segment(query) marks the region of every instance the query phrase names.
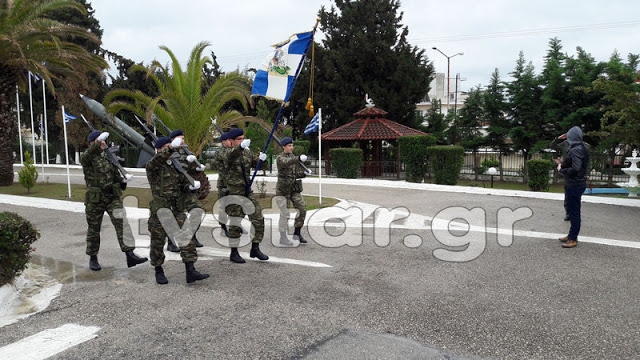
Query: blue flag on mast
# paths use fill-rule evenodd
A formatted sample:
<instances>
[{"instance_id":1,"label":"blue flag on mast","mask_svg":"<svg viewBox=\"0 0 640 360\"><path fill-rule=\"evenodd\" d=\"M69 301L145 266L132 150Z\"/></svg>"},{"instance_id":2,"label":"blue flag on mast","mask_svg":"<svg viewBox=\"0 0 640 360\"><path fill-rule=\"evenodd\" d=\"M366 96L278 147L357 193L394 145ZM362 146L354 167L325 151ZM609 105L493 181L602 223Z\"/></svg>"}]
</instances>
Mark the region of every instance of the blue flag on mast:
<instances>
[{"instance_id":1,"label":"blue flag on mast","mask_svg":"<svg viewBox=\"0 0 640 360\"><path fill-rule=\"evenodd\" d=\"M309 124L306 127L304 132L306 136L307 135L318 130L320 119L320 113L317 113L311 120Z\"/></svg>"},{"instance_id":2,"label":"blue flag on mast","mask_svg":"<svg viewBox=\"0 0 640 360\"><path fill-rule=\"evenodd\" d=\"M298 70L298 67L302 65L300 60L304 57L309 44L313 39L313 32L306 32L293 35L288 39L280 43L272 46L275 48L267 57L257 71L254 81L252 91L252 95L261 95L271 99L280 100L286 103L290 97Z\"/></svg>"}]
</instances>

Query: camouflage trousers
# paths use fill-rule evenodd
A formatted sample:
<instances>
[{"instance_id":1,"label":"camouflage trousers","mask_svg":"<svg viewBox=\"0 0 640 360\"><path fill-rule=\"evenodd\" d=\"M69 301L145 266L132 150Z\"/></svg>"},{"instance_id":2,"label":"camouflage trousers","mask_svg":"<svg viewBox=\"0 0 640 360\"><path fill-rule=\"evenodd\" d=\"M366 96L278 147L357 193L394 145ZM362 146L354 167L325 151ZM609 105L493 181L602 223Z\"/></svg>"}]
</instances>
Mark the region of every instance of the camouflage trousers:
<instances>
[{"instance_id":1,"label":"camouflage trousers","mask_svg":"<svg viewBox=\"0 0 640 360\"><path fill-rule=\"evenodd\" d=\"M226 212L229 217L229 223L228 230L230 247L238 247L239 239L242 233L242 229L240 225L240 222L245 215L241 205L237 204L234 204L226 206ZM247 215L255 230L254 236L252 240L253 243L260 243L264 236L264 219L261 207L257 199L253 193L250 193L247 197L241 196L244 198L249 200L253 205L255 209L254 213Z\"/></svg>"},{"instance_id":2,"label":"camouflage trousers","mask_svg":"<svg viewBox=\"0 0 640 360\"><path fill-rule=\"evenodd\" d=\"M164 248L168 235L161 223L157 214L157 209L152 207L151 215L148 222L148 228L150 235L150 257L152 266L161 266L164 262L165 259ZM180 249L180 253L183 263L193 262L197 261L197 253L193 236L190 241L187 246L181 246L175 240L174 242ZM187 217L187 213L178 210L173 206L169 207L179 226L182 227ZM176 237L178 234L174 234Z\"/></svg>"},{"instance_id":3,"label":"camouflage trousers","mask_svg":"<svg viewBox=\"0 0 640 360\"><path fill-rule=\"evenodd\" d=\"M223 206L220 206L220 208L218 214L218 222L223 224L227 224L228 222L228 217L226 212ZM218 201L228 194L228 190L227 192L223 192L222 187L218 187Z\"/></svg>"},{"instance_id":4,"label":"camouflage trousers","mask_svg":"<svg viewBox=\"0 0 640 360\"><path fill-rule=\"evenodd\" d=\"M126 217L122 201L112 195L107 196L102 195L102 201L95 203L85 201L86 220L88 225L86 240L86 254L90 256L98 255L100 245L100 233L103 217L106 210L115 229L117 238L120 248L123 252L136 249L133 234L129 224L122 220ZM125 236L128 241L125 243Z\"/></svg>"},{"instance_id":5,"label":"camouflage trousers","mask_svg":"<svg viewBox=\"0 0 640 360\"><path fill-rule=\"evenodd\" d=\"M304 221L306 217L306 205L303 196L298 192L292 192L287 194L277 191L276 194L279 198L276 198L277 205L280 211L278 226L280 232L284 232L288 230L288 223L290 212L288 208L288 203L291 202L293 206L299 213L294 222L294 228L300 228L304 225Z\"/></svg>"}]
</instances>

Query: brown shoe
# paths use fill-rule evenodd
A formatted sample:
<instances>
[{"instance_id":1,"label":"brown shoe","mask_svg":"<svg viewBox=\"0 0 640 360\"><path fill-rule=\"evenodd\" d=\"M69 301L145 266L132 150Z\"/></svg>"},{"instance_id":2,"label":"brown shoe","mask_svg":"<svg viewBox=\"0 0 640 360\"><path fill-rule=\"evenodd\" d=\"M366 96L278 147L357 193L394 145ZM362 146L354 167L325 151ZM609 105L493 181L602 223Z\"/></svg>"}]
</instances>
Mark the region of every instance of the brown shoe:
<instances>
[{"instance_id":1,"label":"brown shoe","mask_svg":"<svg viewBox=\"0 0 640 360\"><path fill-rule=\"evenodd\" d=\"M568 237L569 236L566 236L562 238L559 238L559 241L563 242L567 242L569 240Z\"/></svg>"},{"instance_id":2,"label":"brown shoe","mask_svg":"<svg viewBox=\"0 0 640 360\"><path fill-rule=\"evenodd\" d=\"M572 248L577 246L578 241L576 240L569 240L563 244L562 247L565 248Z\"/></svg>"}]
</instances>

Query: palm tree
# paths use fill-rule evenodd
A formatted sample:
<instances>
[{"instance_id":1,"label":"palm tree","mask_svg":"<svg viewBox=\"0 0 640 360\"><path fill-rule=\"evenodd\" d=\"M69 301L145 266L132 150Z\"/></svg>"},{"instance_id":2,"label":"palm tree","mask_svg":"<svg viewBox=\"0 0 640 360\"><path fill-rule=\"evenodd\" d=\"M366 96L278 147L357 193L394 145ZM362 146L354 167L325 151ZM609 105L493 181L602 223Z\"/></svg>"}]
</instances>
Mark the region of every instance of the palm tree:
<instances>
[{"instance_id":1,"label":"palm tree","mask_svg":"<svg viewBox=\"0 0 640 360\"><path fill-rule=\"evenodd\" d=\"M252 104L250 96L250 79L234 71L221 76L212 86L206 90L203 81L203 67L212 61L206 56L202 56L203 51L209 46L209 42L199 42L192 51L185 71L183 71L180 64L170 49L165 46L159 46L171 57L171 70L154 60L149 68L139 65L133 65L129 71L144 71L157 85L160 95L153 98L142 92L122 89L113 90L105 96L104 103L110 112L115 113L121 110L128 110L146 118L150 124L154 114L171 129L183 129L185 135L185 141L195 154L199 154L212 138L212 118L217 118L217 123L222 128L245 122L263 122L258 118L244 116L235 108L241 108L246 112Z\"/></svg>"},{"instance_id":2,"label":"palm tree","mask_svg":"<svg viewBox=\"0 0 640 360\"><path fill-rule=\"evenodd\" d=\"M99 44L101 40L83 28L63 24L45 17L52 11L64 8L73 8L86 15L86 10L81 4L71 0L0 0L0 186L7 186L13 184L13 157L11 153L11 145L16 135L15 110L13 106L15 99L15 85L24 90L29 80L28 71L39 74L48 84L47 88L55 94L53 79L74 77L81 72L92 71L99 72L108 66L105 60L80 46L61 40L73 37L80 37Z\"/></svg>"}]
</instances>

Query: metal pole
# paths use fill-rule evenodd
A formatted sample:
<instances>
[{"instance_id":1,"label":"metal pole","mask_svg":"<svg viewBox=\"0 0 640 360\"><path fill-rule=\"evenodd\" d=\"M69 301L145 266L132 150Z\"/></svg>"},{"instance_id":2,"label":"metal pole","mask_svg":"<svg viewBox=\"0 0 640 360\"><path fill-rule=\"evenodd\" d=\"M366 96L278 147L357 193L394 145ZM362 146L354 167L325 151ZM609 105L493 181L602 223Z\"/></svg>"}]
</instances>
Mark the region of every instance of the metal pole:
<instances>
[{"instance_id":1,"label":"metal pole","mask_svg":"<svg viewBox=\"0 0 640 360\"><path fill-rule=\"evenodd\" d=\"M455 96L454 111L454 115L457 115L457 97L458 89L459 73L457 73L456 76Z\"/></svg>"},{"instance_id":2,"label":"metal pole","mask_svg":"<svg viewBox=\"0 0 640 360\"><path fill-rule=\"evenodd\" d=\"M322 205L322 185L321 187L322 181L321 183L322 177L322 153L321 149L322 117L322 110L320 107L319 111L319 115L318 140L318 149L319 168L318 172L319 176L319 204Z\"/></svg>"},{"instance_id":3,"label":"metal pole","mask_svg":"<svg viewBox=\"0 0 640 360\"><path fill-rule=\"evenodd\" d=\"M35 131L34 126L33 107L32 92L32 86L31 84L32 80L31 76L31 72L29 72L28 83L29 81L29 85L30 107L31 126L32 146L32 158L34 161L34 165L37 165L37 159L35 153L35 139L34 135Z\"/></svg>"},{"instance_id":4,"label":"metal pole","mask_svg":"<svg viewBox=\"0 0 640 360\"><path fill-rule=\"evenodd\" d=\"M20 161L21 165L24 165L23 156L22 136L21 129L20 111L19 92L18 86L16 84L16 95L17 107L18 127L19 139L20 157Z\"/></svg>"},{"instance_id":5,"label":"metal pole","mask_svg":"<svg viewBox=\"0 0 640 360\"><path fill-rule=\"evenodd\" d=\"M69 165L69 155L68 150L67 135L66 126L65 113L64 106L62 106L63 127L64 131L65 145L66 171L67 169L68 190L68 197L71 198L70 176Z\"/></svg>"},{"instance_id":6,"label":"metal pole","mask_svg":"<svg viewBox=\"0 0 640 360\"><path fill-rule=\"evenodd\" d=\"M447 56L447 64L448 68L447 73L447 115L450 108L450 104L449 100L450 96L450 57Z\"/></svg>"},{"instance_id":7,"label":"metal pole","mask_svg":"<svg viewBox=\"0 0 640 360\"><path fill-rule=\"evenodd\" d=\"M46 82L43 77L42 81L43 81L43 98L44 126L45 135L46 147L46 160L48 166L49 164L49 145L48 138L47 117L46 96L45 88L45 84Z\"/></svg>"}]
</instances>

